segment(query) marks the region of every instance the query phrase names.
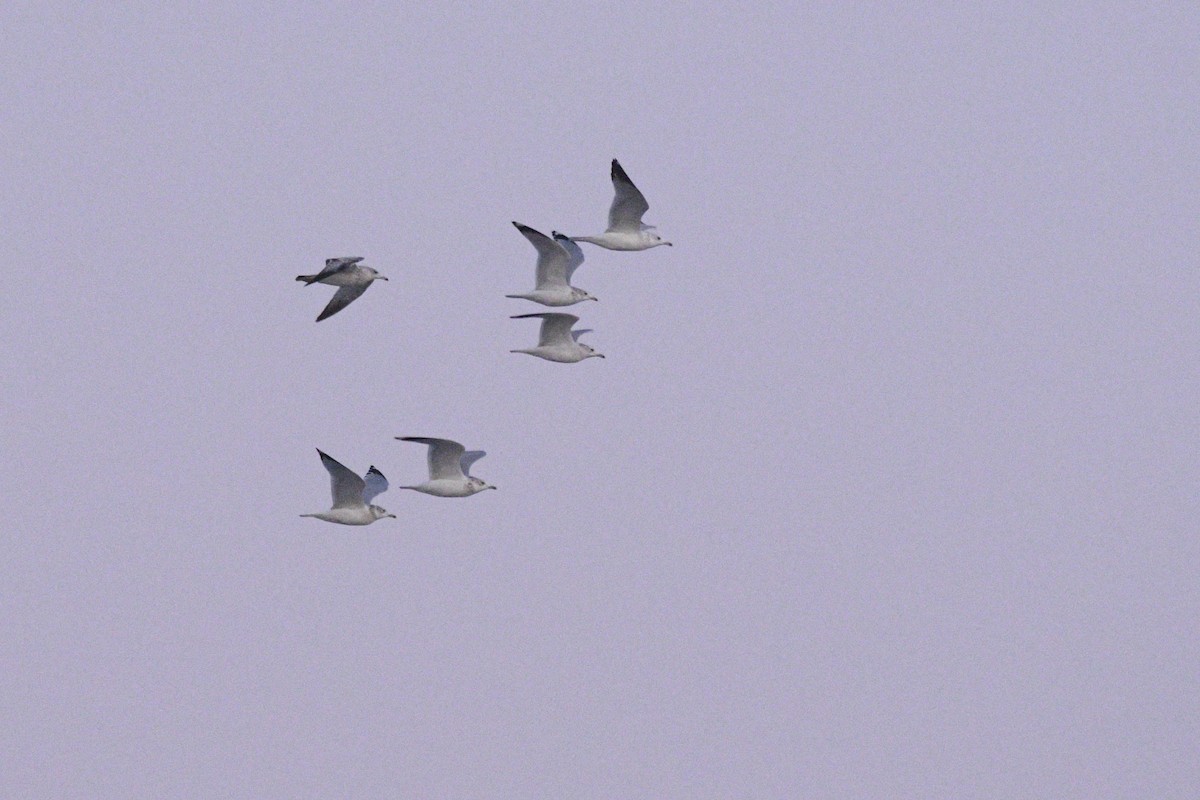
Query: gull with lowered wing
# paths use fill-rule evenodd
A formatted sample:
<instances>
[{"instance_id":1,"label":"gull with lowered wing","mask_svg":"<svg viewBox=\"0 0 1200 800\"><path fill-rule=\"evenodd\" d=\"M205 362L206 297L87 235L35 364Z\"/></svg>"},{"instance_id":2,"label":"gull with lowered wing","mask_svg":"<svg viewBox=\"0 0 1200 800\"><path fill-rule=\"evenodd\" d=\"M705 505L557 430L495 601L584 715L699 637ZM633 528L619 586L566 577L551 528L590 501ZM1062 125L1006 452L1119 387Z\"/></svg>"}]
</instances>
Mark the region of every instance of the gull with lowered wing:
<instances>
[{"instance_id":1,"label":"gull with lowered wing","mask_svg":"<svg viewBox=\"0 0 1200 800\"><path fill-rule=\"evenodd\" d=\"M428 462L430 477L428 481L417 485L399 487L441 497L467 497L487 489L498 488L468 474L470 466L486 455L486 451L466 451L463 445L452 440L428 437L394 437L399 440L429 445Z\"/></svg>"},{"instance_id":2,"label":"gull with lowered wing","mask_svg":"<svg viewBox=\"0 0 1200 800\"><path fill-rule=\"evenodd\" d=\"M314 275L298 275L296 280L307 284L322 283L340 287L317 318L317 322L324 320L341 310L364 293L374 280L389 280L373 268L360 264L362 257L327 258L325 267L321 272Z\"/></svg>"},{"instance_id":3,"label":"gull with lowered wing","mask_svg":"<svg viewBox=\"0 0 1200 800\"><path fill-rule=\"evenodd\" d=\"M361 477L334 459L318 449L321 460L331 477L333 505L330 511L300 515L346 525L367 525L384 517L397 518L380 507L372 504L371 500L388 489L388 483L383 474L372 465L365 477Z\"/></svg>"},{"instance_id":4,"label":"gull with lowered wing","mask_svg":"<svg viewBox=\"0 0 1200 800\"><path fill-rule=\"evenodd\" d=\"M591 332L591 329L572 330L573 326L580 318L571 314L552 312L542 312L513 316L512 319L540 318L541 322L538 346L530 349L511 350L512 353L525 353L547 360L562 363L575 363L591 357L605 358L589 346L578 341L583 334Z\"/></svg>"}]
</instances>

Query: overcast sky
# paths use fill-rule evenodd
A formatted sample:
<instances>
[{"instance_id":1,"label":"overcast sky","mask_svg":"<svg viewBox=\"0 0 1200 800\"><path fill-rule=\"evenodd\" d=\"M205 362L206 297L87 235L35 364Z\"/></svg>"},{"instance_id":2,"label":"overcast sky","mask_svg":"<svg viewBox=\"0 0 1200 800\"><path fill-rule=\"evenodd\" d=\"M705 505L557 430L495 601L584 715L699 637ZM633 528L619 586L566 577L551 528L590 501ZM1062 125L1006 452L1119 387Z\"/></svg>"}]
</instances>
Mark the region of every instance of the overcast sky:
<instances>
[{"instance_id":1,"label":"overcast sky","mask_svg":"<svg viewBox=\"0 0 1200 800\"><path fill-rule=\"evenodd\" d=\"M1067 4L985 11L949 4L735 10L714 5L535 5L397 10L400 4L94 4L15 2L2 5L0 237L8 272L0 321L4 526L0 579L0 795L16 798L1193 798L1200 781L1200 510L1199 136L1200 14L1192 4ZM533 287L534 250L509 222L588 235L604 229L615 156L651 202L646 219L677 246L630 254L590 247L574 282L602 300L576 307L604 359L556 365L507 351L536 342L535 304L503 297ZM298 517L330 505L317 447L361 473L374 463L397 486L423 480L426 452L395 435L445 436L490 453L472 471L500 489L463 500L391 490L376 501L399 517L356 529ZM313 323L333 289L293 281L331 256L360 256L389 277L335 317Z\"/></svg>"}]
</instances>

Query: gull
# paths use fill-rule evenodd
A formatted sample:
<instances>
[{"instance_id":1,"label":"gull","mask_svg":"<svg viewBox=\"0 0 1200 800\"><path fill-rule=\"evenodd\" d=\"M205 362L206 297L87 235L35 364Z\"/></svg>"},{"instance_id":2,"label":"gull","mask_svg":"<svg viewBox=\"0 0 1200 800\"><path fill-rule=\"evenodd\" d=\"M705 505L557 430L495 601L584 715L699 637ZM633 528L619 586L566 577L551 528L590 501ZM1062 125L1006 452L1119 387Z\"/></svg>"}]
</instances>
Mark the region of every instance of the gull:
<instances>
[{"instance_id":1,"label":"gull","mask_svg":"<svg viewBox=\"0 0 1200 800\"><path fill-rule=\"evenodd\" d=\"M591 357L605 357L589 346L578 341L579 337L592 329L571 330L573 326L580 318L571 314L552 312L542 312L513 316L512 319L538 318L542 320L537 348L512 350L511 353L524 353L548 360L563 363L575 363Z\"/></svg>"},{"instance_id":2,"label":"gull","mask_svg":"<svg viewBox=\"0 0 1200 800\"><path fill-rule=\"evenodd\" d=\"M419 485L399 487L441 497L467 497L487 489L498 488L469 475L470 466L486 455L485 451L465 451L463 444L447 439L424 437L394 437L398 440L429 445L428 460L430 479Z\"/></svg>"},{"instance_id":3,"label":"gull","mask_svg":"<svg viewBox=\"0 0 1200 800\"><path fill-rule=\"evenodd\" d=\"M346 525L367 525L384 517L397 518L384 509L370 503L374 498L388 489L388 482L384 475L371 465L364 479L325 453L318 449L321 460L331 477L333 505L330 511L300 515Z\"/></svg>"},{"instance_id":4,"label":"gull","mask_svg":"<svg viewBox=\"0 0 1200 800\"><path fill-rule=\"evenodd\" d=\"M297 276L296 280L306 284L321 283L340 287L317 318L317 322L324 320L341 310L358 297L376 280L389 280L374 269L357 263L363 261L362 257L327 258L325 268L318 274Z\"/></svg>"},{"instance_id":5,"label":"gull","mask_svg":"<svg viewBox=\"0 0 1200 800\"><path fill-rule=\"evenodd\" d=\"M607 231L596 236L575 236L571 238L578 242L588 242L611 250L634 251L649 249L661 245L673 245L658 234L655 227L644 224L641 220L649 205L644 196L631 181L617 160L612 159L611 174L615 195L609 211Z\"/></svg>"},{"instance_id":6,"label":"gull","mask_svg":"<svg viewBox=\"0 0 1200 800\"><path fill-rule=\"evenodd\" d=\"M583 261L583 252L570 238L556 232L553 239L525 225L514 221L513 225L537 248L538 256L536 267L536 289L530 293L505 295L510 298L526 299L551 307L568 306L586 300L598 300L587 292L569 285L573 273Z\"/></svg>"}]
</instances>

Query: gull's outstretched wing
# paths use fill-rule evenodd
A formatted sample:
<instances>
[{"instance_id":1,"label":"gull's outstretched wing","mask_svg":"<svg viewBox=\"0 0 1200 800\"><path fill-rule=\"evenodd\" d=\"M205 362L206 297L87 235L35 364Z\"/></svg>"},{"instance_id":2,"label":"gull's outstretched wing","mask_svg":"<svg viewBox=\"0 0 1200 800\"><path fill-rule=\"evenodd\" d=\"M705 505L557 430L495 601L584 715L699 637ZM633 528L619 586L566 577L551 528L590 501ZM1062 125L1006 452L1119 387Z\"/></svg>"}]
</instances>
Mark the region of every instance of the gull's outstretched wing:
<instances>
[{"instance_id":1,"label":"gull's outstretched wing","mask_svg":"<svg viewBox=\"0 0 1200 800\"><path fill-rule=\"evenodd\" d=\"M574 273L584 260L584 253L578 244L568 236L554 230L552 233L554 240L566 250L569 256L569 260L566 271L566 279L569 285Z\"/></svg>"},{"instance_id":2,"label":"gull's outstretched wing","mask_svg":"<svg viewBox=\"0 0 1200 800\"><path fill-rule=\"evenodd\" d=\"M375 497L384 492L390 487L385 476L375 467L371 466L366 474L364 482L365 486L362 493L362 500L364 504L370 505Z\"/></svg>"},{"instance_id":3,"label":"gull's outstretched wing","mask_svg":"<svg viewBox=\"0 0 1200 800\"><path fill-rule=\"evenodd\" d=\"M340 287L334 294L332 298L315 321L319 322L335 314L360 296L370 284L364 283L359 285L345 286Z\"/></svg>"},{"instance_id":4,"label":"gull's outstretched wing","mask_svg":"<svg viewBox=\"0 0 1200 800\"><path fill-rule=\"evenodd\" d=\"M486 455L486 451L479 450L477 451L467 451L460 457L460 466L465 476L469 476L470 472L470 467L477 461Z\"/></svg>"},{"instance_id":5,"label":"gull's outstretched wing","mask_svg":"<svg viewBox=\"0 0 1200 800\"><path fill-rule=\"evenodd\" d=\"M576 330L572 330L570 333L573 340L577 342L582 335L593 332L593 329L580 329Z\"/></svg>"},{"instance_id":6,"label":"gull's outstretched wing","mask_svg":"<svg viewBox=\"0 0 1200 800\"><path fill-rule=\"evenodd\" d=\"M321 460L331 477L331 486L333 502L332 508L355 508L364 505L364 492L365 482L355 473L334 459L318 449Z\"/></svg>"},{"instance_id":7,"label":"gull's outstretched wing","mask_svg":"<svg viewBox=\"0 0 1200 800\"><path fill-rule=\"evenodd\" d=\"M460 443L446 439L426 437L395 437L400 440L425 444L429 446L428 461L430 480L451 479L464 480L465 476L460 462L466 450Z\"/></svg>"},{"instance_id":8,"label":"gull's outstretched wing","mask_svg":"<svg viewBox=\"0 0 1200 800\"><path fill-rule=\"evenodd\" d=\"M645 198L629 178L617 160L613 158L611 172L615 194L609 213L608 231L641 231L641 219L650 206Z\"/></svg>"},{"instance_id":9,"label":"gull's outstretched wing","mask_svg":"<svg viewBox=\"0 0 1200 800\"><path fill-rule=\"evenodd\" d=\"M559 287L566 287L568 278L568 270L570 259L569 253L558 243L536 230L514 221L513 224L537 250L538 254L536 269L536 288L540 290Z\"/></svg>"},{"instance_id":10,"label":"gull's outstretched wing","mask_svg":"<svg viewBox=\"0 0 1200 800\"><path fill-rule=\"evenodd\" d=\"M572 342L571 328L580 318L570 314L551 312L542 312L513 316L512 319L535 318L540 318L542 321L539 333L539 346L555 345Z\"/></svg>"},{"instance_id":11,"label":"gull's outstretched wing","mask_svg":"<svg viewBox=\"0 0 1200 800\"><path fill-rule=\"evenodd\" d=\"M326 259L324 270L312 277L312 279L309 283L319 282L362 261L364 257L342 257Z\"/></svg>"}]
</instances>

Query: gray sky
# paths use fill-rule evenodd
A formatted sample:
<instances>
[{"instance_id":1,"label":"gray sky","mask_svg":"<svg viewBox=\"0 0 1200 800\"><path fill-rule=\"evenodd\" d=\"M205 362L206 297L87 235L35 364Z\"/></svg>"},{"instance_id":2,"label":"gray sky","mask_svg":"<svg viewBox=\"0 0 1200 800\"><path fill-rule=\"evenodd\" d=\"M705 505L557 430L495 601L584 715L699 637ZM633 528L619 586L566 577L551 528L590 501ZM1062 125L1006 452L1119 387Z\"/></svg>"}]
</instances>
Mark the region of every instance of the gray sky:
<instances>
[{"instance_id":1,"label":"gray sky","mask_svg":"<svg viewBox=\"0 0 1200 800\"><path fill-rule=\"evenodd\" d=\"M390 4L121 6L13 2L3 6L0 238L10 273L0 318L6 541L0 565L0 793L7 797L439 798L1193 798L1200 779L1198 392L1200 14L1189 3L968 11L959 4L738 12L693 4L394 11ZM648 218L677 246L633 254L588 248L575 282L602 299L579 308L604 359L565 367L506 352L534 342L533 304L502 297L532 287L533 250L509 221L582 235L603 229L615 156L650 199ZM490 452L473 470L501 490L455 501L391 490L378 501L400 518L354 529L298 518L330 500L317 446L360 472L375 463L396 486L422 478L425 452L394 435L447 436ZM293 282L335 255L361 255L390 278L328 322L312 322L332 290Z\"/></svg>"}]
</instances>

